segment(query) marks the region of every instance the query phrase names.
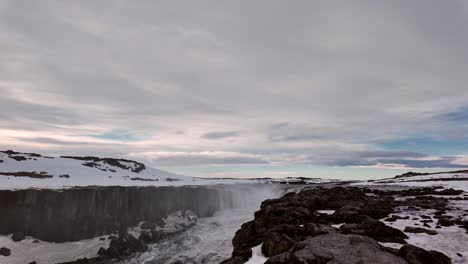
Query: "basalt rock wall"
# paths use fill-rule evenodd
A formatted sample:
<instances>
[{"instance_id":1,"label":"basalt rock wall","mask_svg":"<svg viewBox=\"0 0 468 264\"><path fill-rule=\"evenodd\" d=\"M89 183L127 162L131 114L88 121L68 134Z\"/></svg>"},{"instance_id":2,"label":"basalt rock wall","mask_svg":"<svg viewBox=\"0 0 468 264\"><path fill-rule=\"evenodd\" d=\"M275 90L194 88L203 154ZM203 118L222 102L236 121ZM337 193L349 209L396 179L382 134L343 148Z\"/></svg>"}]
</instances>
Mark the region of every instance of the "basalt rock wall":
<instances>
[{"instance_id":1,"label":"basalt rock wall","mask_svg":"<svg viewBox=\"0 0 468 264\"><path fill-rule=\"evenodd\" d=\"M60 190L40 190L32 189L11 191L7 190L0 191L0 234L10 234L14 232L22 232L27 235L46 241L55 242L74 241L126 230L127 227L135 226L142 221L150 221L157 222L172 212L179 210L191 210L201 217L211 216L217 210L226 208L226 200L230 202L232 193L230 190L211 187L116 187L97 187L75 188Z\"/></svg>"}]
</instances>

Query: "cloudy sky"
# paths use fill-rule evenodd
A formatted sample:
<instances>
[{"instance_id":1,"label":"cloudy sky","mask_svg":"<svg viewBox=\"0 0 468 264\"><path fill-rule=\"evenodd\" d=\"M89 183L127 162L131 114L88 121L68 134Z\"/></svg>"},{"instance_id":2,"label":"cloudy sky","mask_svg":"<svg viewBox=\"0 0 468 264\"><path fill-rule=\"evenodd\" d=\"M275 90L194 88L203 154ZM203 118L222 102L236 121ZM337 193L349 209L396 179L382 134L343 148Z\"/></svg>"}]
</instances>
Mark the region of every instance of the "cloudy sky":
<instances>
[{"instance_id":1,"label":"cloudy sky","mask_svg":"<svg viewBox=\"0 0 468 264\"><path fill-rule=\"evenodd\" d=\"M42 1L0 0L0 145L5 149L53 154L97 155L132 158L168 170L189 175L213 177L235 177L298 176L352 178L391 176L402 171L468 168L468 3L462 0L328 1L256 1Z\"/></svg>"}]
</instances>

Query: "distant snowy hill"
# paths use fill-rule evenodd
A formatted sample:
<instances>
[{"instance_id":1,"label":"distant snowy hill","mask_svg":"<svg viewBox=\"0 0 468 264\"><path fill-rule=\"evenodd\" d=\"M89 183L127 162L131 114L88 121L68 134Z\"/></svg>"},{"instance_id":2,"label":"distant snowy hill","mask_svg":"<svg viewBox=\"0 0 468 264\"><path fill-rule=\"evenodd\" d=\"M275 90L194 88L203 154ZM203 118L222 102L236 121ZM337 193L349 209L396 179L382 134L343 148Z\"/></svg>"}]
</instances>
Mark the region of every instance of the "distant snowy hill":
<instances>
[{"instance_id":1,"label":"distant snowy hill","mask_svg":"<svg viewBox=\"0 0 468 264\"><path fill-rule=\"evenodd\" d=\"M394 185L417 186L441 186L447 188L451 188L463 190L468 193L468 170L461 170L459 171L442 172L434 173L418 173L410 172L390 178L386 179L371 181L367 182L370 184L375 184Z\"/></svg>"},{"instance_id":2,"label":"distant snowy hill","mask_svg":"<svg viewBox=\"0 0 468 264\"><path fill-rule=\"evenodd\" d=\"M80 186L169 186L192 185L228 184L249 183L284 184L317 184L338 182L334 180L327 180L316 178L293 177L281 178L254 178L246 179L224 178L199 178L180 175L149 167L140 162L126 159L106 158L87 156L83 157L75 156L46 156L35 153L25 153L9 150L0 152L0 189L18 189L37 188L56 189Z\"/></svg>"},{"instance_id":3,"label":"distant snowy hill","mask_svg":"<svg viewBox=\"0 0 468 264\"><path fill-rule=\"evenodd\" d=\"M172 185L209 184L213 181L199 179L175 174L154 168L150 168L139 162L130 160L109 158L87 157L62 156L58 157L45 156L34 153L22 153L9 150L7 151L0 151L0 189L50 188L59 188L77 186L91 186L95 185L100 186L161 186Z\"/></svg>"}]
</instances>

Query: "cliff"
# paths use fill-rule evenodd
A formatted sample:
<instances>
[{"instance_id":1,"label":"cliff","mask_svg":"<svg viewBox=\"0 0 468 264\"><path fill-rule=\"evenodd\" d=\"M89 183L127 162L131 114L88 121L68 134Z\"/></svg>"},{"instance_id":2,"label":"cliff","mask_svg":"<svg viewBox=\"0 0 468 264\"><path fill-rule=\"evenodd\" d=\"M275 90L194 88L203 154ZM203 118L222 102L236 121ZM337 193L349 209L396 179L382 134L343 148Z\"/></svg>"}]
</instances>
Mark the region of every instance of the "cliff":
<instances>
[{"instance_id":1,"label":"cliff","mask_svg":"<svg viewBox=\"0 0 468 264\"><path fill-rule=\"evenodd\" d=\"M0 234L9 234L15 232L22 232L27 235L46 241L55 242L74 241L125 230L129 227L137 225L140 221L150 221L157 222L172 212L179 210L191 210L201 217L210 216L217 210L234 206L233 191L221 188L200 186L196 187L187 186L179 187L123 187L112 186L108 187L87 187L57 190L42 190L32 189L11 191L7 190L0 191Z\"/></svg>"}]
</instances>

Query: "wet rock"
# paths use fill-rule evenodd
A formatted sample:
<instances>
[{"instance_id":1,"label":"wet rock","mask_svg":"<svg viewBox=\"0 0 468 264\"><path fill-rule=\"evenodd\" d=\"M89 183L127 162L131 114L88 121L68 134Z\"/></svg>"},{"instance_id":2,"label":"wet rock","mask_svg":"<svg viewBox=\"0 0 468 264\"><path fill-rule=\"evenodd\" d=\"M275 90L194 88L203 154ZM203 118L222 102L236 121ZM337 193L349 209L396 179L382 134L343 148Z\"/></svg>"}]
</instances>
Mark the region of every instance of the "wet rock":
<instances>
[{"instance_id":1,"label":"wet rock","mask_svg":"<svg viewBox=\"0 0 468 264\"><path fill-rule=\"evenodd\" d=\"M173 212L180 210L189 209L194 212L200 217L212 216L220 207L220 197L229 198L230 192L209 187L128 187L111 186L107 187L80 187L60 190L42 190L32 189L11 191L7 190L0 190L0 212L9 212L0 216L0 234L8 234L20 230L28 236L32 236L43 241L54 242L74 241L92 238L136 226L142 219L156 223Z\"/></svg>"},{"instance_id":2,"label":"wet rock","mask_svg":"<svg viewBox=\"0 0 468 264\"><path fill-rule=\"evenodd\" d=\"M405 226L404 232L411 233L424 233L430 235L435 235L439 234L434 230L431 230L423 228L417 227L413 227L407 226L406 228Z\"/></svg>"},{"instance_id":3,"label":"wet rock","mask_svg":"<svg viewBox=\"0 0 468 264\"><path fill-rule=\"evenodd\" d=\"M157 225L155 224L157 223L145 221L141 226L141 229L155 229Z\"/></svg>"},{"instance_id":4,"label":"wet rock","mask_svg":"<svg viewBox=\"0 0 468 264\"><path fill-rule=\"evenodd\" d=\"M391 215L391 216L383 220L389 222L394 222L401 219L405 219L403 217L396 215Z\"/></svg>"},{"instance_id":5,"label":"wet rock","mask_svg":"<svg viewBox=\"0 0 468 264\"><path fill-rule=\"evenodd\" d=\"M286 252L296 244L296 241L295 241L288 236L284 234L281 234L273 232L268 232L265 236L262 246L262 251L264 255L264 256L269 257L277 255Z\"/></svg>"},{"instance_id":6,"label":"wet rock","mask_svg":"<svg viewBox=\"0 0 468 264\"><path fill-rule=\"evenodd\" d=\"M136 239L133 235L127 235L125 236L121 236L116 239L111 240L109 247L105 251L101 251L101 255L111 258L115 258L123 256L127 256L137 252L143 252L147 250L147 245L144 241L140 239Z\"/></svg>"},{"instance_id":7,"label":"wet rock","mask_svg":"<svg viewBox=\"0 0 468 264\"><path fill-rule=\"evenodd\" d=\"M400 250L399 255L403 258L410 264L451 264L450 258L442 253L435 251L427 251L421 248L408 244L403 246Z\"/></svg>"},{"instance_id":8,"label":"wet rock","mask_svg":"<svg viewBox=\"0 0 468 264\"><path fill-rule=\"evenodd\" d=\"M11 235L13 236L11 237L14 242L18 242L24 240L25 238L25 234L22 232L15 232Z\"/></svg>"},{"instance_id":9,"label":"wet rock","mask_svg":"<svg viewBox=\"0 0 468 264\"><path fill-rule=\"evenodd\" d=\"M382 242L405 243L405 241L408 237L401 231L392 227L387 226L383 223L379 221L375 220L368 220L358 224L346 224L340 227L340 232L346 234L354 234L367 236L372 238L378 241Z\"/></svg>"},{"instance_id":10,"label":"wet rock","mask_svg":"<svg viewBox=\"0 0 468 264\"><path fill-rule=\"evenodd\" d=\"M147 243L153 242L152 241L152 233L148 231L142 230L144 231L141 231L139 236L138 239L142 240Z\"/></svg>"},{"instance_id":11,"label":"wet rock","mask_svg":"<svg viewBox=\"0 0 468 264\"><path fill-rule=\"evenodd\" d=\"M449 226L453 226L454 224L454 223L451 219L447 218L440 218L437 223L438 225L447 227Z\"/></svg>"},{"instance_id":12,"label":"wet rock","mask_svg":"<svg viewBox=\"0 0 468 264\"><path fill-rule=\"evenodd\" d=\"M5 247L1 247L3 248L0 248L0 255L3 256L7 257L11 255L11 250Z\"/></svg>"},{"instance_id":13,"label":"wet rock","mask_svg":"<svg viewBox=\"0 0 468 264\"><path fill-rule=\"evenodd\" d=\"M351 263L370 264L403 264L407 263L401 257L387 252L374 240L367 237L357 235L327 234L308 239L299 243L288 252L268 259L266 263L271 264L294 263L313 263L322 264L329 263L332 259L334 264L347 264Z\"/></svg>"}]
</instances>

